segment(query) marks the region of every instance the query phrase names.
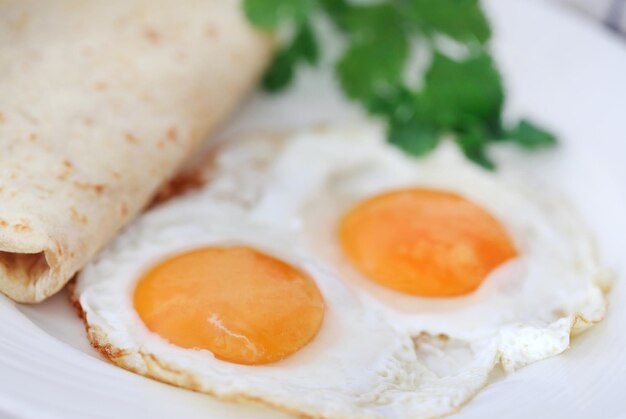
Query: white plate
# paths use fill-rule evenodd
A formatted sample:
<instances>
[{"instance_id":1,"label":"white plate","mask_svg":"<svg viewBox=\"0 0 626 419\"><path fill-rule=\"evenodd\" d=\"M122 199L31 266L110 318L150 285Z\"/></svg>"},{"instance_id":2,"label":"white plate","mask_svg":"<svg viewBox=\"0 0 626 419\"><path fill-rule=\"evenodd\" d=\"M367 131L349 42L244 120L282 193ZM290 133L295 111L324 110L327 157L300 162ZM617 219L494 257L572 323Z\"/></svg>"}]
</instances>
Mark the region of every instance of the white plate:
<instances>
[{"instance_id":1,"label":"white plate","mask_svg":"<svg viewBox=\"0 0 626 419\"><path fill-rule=\"evenodd\" d=\"M487 3L497 34L495 47L509 90L509 115L529 115L557 131L565 144L556 152L527 157L529 173L569 195L598 236L604 262L613 267L622 279L626 273L626 259L623 251L626 236L626 44L582 17L548 3L524 0L492 0ZM0 296L0 418L130 418L283 417L278 413L261 407L223 403L204 395L182 390L138 376L115 367L103 360L86 342L82 325L69 305L66 293L61 294L38 306L18 306ZM573 347L563 355L535 364L507 377L498 379L461 411L458 417L559 418L616 417L626 415L626 399L623 386L626 380L626 296L622 281L618 281L611 295L611 306L607 320L573 341ZM361 118L360 112L344 102L333 90L328 76L306 74L290 94L273 98L257 95L230 124L226 132L231 133L250 128L295 126L322 121L344 122Z\"/></svg>"}]
</instances>

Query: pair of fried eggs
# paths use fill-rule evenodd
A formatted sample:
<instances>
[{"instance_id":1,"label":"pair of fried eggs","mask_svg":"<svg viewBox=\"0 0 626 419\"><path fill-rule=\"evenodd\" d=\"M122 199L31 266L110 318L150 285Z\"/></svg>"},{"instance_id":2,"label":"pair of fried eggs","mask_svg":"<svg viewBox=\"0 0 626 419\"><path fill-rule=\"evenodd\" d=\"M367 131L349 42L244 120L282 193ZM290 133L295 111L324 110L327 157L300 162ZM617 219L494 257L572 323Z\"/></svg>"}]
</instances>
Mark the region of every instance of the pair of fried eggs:
<instances>
[{"instance_id":1,"label":"pair of fried eggs","mask_svg":"<svg viewBox=\"0 0 626 419\"><path fill-rule=\"evenodd\" d=\"M206 172L206 187L149 211L125 231L79 275L73 294L83 311L90 340L116 364L149 377L227 399L259 401L293 413L318 417L436 417L456 411L487 383L489 374L499 363L507 372L566 350L571 335L600 320L605 314L608 277L597 261L592 241L574 212L562 200L469 164L453 147L445 146L428 158L417 161L388 145L378 127L313 129L284 136L255 135L221 146Z\"/></svg>"}]
</instances>

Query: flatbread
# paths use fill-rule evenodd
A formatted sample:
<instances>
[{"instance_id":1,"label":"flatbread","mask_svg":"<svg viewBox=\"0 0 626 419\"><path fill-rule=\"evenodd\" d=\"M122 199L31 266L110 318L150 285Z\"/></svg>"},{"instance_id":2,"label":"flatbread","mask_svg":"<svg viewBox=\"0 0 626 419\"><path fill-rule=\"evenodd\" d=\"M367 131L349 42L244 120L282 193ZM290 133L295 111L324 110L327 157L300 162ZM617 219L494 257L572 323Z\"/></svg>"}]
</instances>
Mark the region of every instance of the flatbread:
<instances>
[{"instance_id":1,"label":"flatbread","mask_svg":"<svg viewBox=\"0 0 626 419\"><path fill-rule=\"evenodd\" d=\"M271 39L248 27L237 0L57 0L0 0L0 292L19 302L38 302L55 293L107 243L117 231L146 205L161 183L172 176L180 165L227 115L255 82L271 55Z\"/></svg>"}]
</instances>

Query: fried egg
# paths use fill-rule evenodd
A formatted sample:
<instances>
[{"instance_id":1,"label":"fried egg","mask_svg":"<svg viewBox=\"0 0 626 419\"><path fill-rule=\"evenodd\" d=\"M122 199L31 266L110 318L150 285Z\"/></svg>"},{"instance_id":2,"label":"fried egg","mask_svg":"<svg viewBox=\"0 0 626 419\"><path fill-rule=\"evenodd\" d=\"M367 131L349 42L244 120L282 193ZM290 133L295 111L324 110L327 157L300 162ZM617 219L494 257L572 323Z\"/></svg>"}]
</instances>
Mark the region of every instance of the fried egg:
<instances>
[{"instance_id":1,"label":"fried egg","mask_svg":"<svg viewBox=\"0 0 626 419\"><path fill-rule=\"evenodd\" d=\"M115 363L145 376L226 399L261 402L292 413L321 417L436 417L456 411L487 383L489 374L500 363L507 372L566 350L571 336L603 318L609 277L597 261L592 241L570 206L552 194L543 193L511 177L485 171L465 161L454 148L445 146L428 158L415 161L386 143L379 127L367 125L353 128L313 129L282 136L258 134L222 145L207 170L207 185L200 190L155 208L129 227L78 276L73 295L83 312L90 341Z\"/></svg>"}]
</instances>

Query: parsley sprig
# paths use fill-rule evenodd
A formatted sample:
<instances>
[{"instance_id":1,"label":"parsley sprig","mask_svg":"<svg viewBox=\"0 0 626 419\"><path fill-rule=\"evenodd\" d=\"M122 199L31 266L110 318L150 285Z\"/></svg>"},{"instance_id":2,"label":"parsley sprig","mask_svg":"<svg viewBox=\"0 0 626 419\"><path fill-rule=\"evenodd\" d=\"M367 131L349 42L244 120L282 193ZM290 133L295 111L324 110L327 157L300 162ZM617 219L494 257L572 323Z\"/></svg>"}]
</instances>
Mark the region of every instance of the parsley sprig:
<instances>
[{"instance_id":1,"label":"parsley sprig","mask_svg":"<svg viewBox=\"0 0 626 419\"><path fill-rule=\"evenodd\" d=\"M321 15L330 20L346 39L346 47L335 65L336 76L345 95L365 108L371 114L381 118L387 123L387 138L390 143L415 156L424 155L436 148L443 136L450 135L469 159L488 169L495 167L488 154L488 145L494 142L511 141L529 150L556 144L553 134L525 119L508 127L503 122L504 90L500 74L489 52L490 25L477 0L381 0L375 3L352 4L346 0L245 0L244 5L247 18L259 28L275 31L288 28L290 35L277 52L263 80L264 89L274 92L282 90L290 84L299 66L318 64L321 46L312 20ZM407 65L416 47L416 39L422 48L427 48L431 58L419 88L410 85L406 79ZM463 52L462 57L451 57L441 48L442 40L451 41Z\"/></svg>"}]
</instances>

